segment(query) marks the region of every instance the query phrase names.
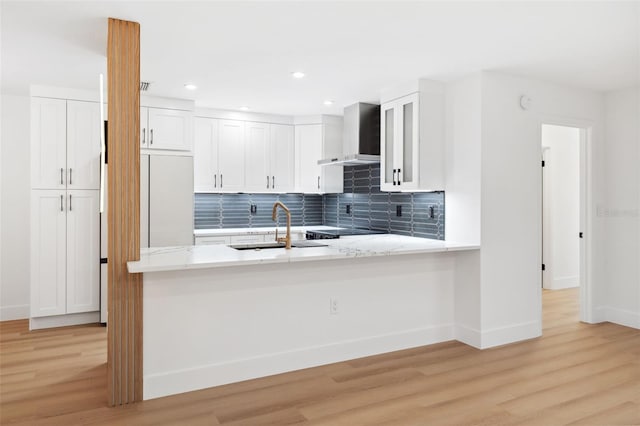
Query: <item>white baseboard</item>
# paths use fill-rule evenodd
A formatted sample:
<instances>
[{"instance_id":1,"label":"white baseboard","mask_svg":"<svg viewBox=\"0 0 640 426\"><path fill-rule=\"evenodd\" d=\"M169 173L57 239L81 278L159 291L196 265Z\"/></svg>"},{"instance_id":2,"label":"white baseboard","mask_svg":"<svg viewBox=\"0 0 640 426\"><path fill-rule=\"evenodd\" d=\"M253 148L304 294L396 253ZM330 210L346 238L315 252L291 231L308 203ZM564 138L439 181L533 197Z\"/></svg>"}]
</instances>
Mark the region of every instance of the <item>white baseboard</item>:
<instances>
[{"instance_id":1,"label":"white baseboard","mask_svg":"<svg viewBox=\"0 0 640 426\"><path fill-rule=\"evenodd\" d=\"M615 308L607 306L596 308L597 313L596 317L602 321L599 322L606 321L628 327L640 329L640 312L633 312L633 311Z\"/></svg>"},{"instance_id":2,"label":"white baseboard","mask_svg":"<svg viewBox=\"0 0 640 426\"><path fill-rule=\"evenodd\" d=\"M30 308L28 304L24 305L20 305L0 306L0 321L7 321L12 320L25 319L29 318Z\"/></svg>"},{"instance_id":3,"label":"white baseboard","mask_svg":"<svg viewBox=\"0 0 640 426\"><path fill-rule=\"evenodd\" d=\"M255 357L214 364L205 365L188 369L145 375L143 392L145 400L190 391L307 368L388 352L453 340L453 324L442 325L412 330L399 333L333 343L328 345L303 348L291 351L267 354Z\"/></svg>"},{"instance_id":4,"label":"white baseboard","mask_svg":"<svg viewBox=\"0 0 640 426\"><path fill-rule=\"evenodd\" d=\"M479 330L469 327L457 324L455 327L455 339L458 341L474 347L480 349L482 345L482 334Z\"/></svg>"},{"instance_id":5,"label":"white baseboard","mask_svg":"<svg viewBox=\"0 0 640 426\"><path fill-rule=\"evenodd\" d=\"M482 338L481 349L484 349L520 341L542 336L542 327L540 322L536 321L522 323L516 324L503 327L499 327L487 330L482 332Z\"/></svg>"},{"instance_id":6,"label":"white baseboard","mask_svg":"<svg viewBox=\"0 0 640 426\"><path fill-rule=\"evenodd\" d=\"M552 279L549 285L545 285L545 289L553 290L557 290L570 288L574 288L579 286L579 275L574 276L560 277Z\"/></svg>"},{"instance_id":7,"label":"white baseboard","mask_svg":"<svg viewBox=\"0 0 640 426\"><path fill-rule=\"evenodd\" d=\"M50 328L66 326L96 323L100 322L100 312L90 312L86 313L80 313L72 314L30 318L30 330Z\"/></svg>"}]
</instances>

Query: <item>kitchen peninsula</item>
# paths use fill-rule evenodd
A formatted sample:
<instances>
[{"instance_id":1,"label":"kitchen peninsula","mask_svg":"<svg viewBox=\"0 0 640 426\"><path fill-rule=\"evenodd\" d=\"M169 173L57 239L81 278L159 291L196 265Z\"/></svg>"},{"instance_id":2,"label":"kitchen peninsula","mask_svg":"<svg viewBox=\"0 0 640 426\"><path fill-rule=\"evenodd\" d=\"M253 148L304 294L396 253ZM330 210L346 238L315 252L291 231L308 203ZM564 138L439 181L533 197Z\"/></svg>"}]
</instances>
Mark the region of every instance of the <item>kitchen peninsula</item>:
<instances>
[{"instance_id":1,"label":"kitchen peninsula","mask_svg":"<svg viewBox=\"0 0 640 426\"><path fill-rule=\"evenodd\" d=\"M458 280L469 279L469 274L456 273L458 269L471 267L478 262L479 246L386 234L347 237L322 241L326 246L285 249L239 250L223 245L152 248L142 251L140 260L128 263L129 272L143 273L144 297L144 334L143 343L144 399L148 399L355 358L455 339L456 308L455 291Z\"/></svg>"}]
</instances>

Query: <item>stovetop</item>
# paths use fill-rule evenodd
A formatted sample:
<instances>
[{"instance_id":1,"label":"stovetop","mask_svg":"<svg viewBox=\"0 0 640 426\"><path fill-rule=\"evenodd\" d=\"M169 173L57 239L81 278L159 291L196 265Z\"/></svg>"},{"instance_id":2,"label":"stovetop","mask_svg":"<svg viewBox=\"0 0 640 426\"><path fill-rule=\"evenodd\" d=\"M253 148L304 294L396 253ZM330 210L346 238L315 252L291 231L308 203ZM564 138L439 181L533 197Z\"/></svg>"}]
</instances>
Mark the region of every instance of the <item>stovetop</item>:
<instances>
[{"instance_id":1,"label":"stovetop","mask_svg":"<svg viewBox=\"0 0 640 426\"><path fill-rule=\"evenodd\" d=\"M362 229L357 228L353 229L342 229L334 230L312 231L306 231L306 240L329 239L336 239L342 236L374 235L375 234L387 234L387 231L376 230Z\"/></svg>"}]
</instances>

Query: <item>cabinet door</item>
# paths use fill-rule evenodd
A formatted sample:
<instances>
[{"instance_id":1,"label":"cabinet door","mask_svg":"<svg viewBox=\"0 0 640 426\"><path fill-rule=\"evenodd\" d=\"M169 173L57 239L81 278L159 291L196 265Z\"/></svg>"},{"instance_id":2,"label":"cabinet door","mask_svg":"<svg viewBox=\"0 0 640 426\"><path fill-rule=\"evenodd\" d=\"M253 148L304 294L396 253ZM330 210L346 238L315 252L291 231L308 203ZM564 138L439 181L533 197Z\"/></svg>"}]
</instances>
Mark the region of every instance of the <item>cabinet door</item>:
<instances>
[{"instance_id":1,"label":"cabinet door","mask_svg":"<svg viewBox=\"0 0 640 426\"><path fill-rule=\"evenodd\" d=\"M195 117L194 154L194 192L210 192L218 190L218 166L217 162L218 138L218 120L215 119Z\"/></svg>"},{"instance_id":2,"label":"cabinet door","mask_svg":"<svg viewBox=\"0 0 640 426\"><path fill-rule=\"evenodd\" d=\"M295 170L294 161L295 157L294 142L294 131L293 126L287 125L271 124L270 162L271 178L271 192L290 192L294 191L294 177Z\"/></svg>"},{"instance_id":3,"label":"cabinet door","mask_svg":"<svg viewBox=\"0 0 640 426\"><path fill-rule=\"evenodd\" d=\"M170 150L191 151L191 145L189 129L190 127L191 113L186 111L154 108L149 108L148 115L148 123L149 129L148 140L149 148L158 149Z\"/></svg>"},{"instance_id":4,"label":"cabinet door","mask_svg":"<svg viewBox=\"0 0 640 426\"><path fill-rule=\"evenodd\" d=\"M150 247L193 245L193 158L188 156L149 155L149 243Z\"/></svg>"},{"instance_id":5,"label":"cabinet door","mask_svg":"<svg viewBox=\"0 0 640 426\"><path fill-rule=\"evenodd\" d=\"M149 108L145 107L140 107L140 140L141 148L149 148L149 139L148 116L148 112Z\"/></svg>"},{"instance_id":6,"label":"cabinet door","mask_svg":"<svg viewBox=\"0 0 640 426\"><path fill-rule=\"evenodd\" d=\"M72 190L67 192L67 213L66 217L67 231L66 260L67 273L66 288L66 313L92 312L100 310L100 226L99 203L99 191L93 190Z\"/></svg>"},{"instance_id":7,"label":"cabinet door","mask_svg":"<svg viewBox=\"0 0 640 426\"><path fill-rule=\"evenodd\" d=\"M31 103L31 187L35 189L64 189L66 185L67 174L66 153L66 100L39 98L32 98Z\"/></svg>"},{"instance_id":8,"label":"cabinet door","mask_svg":"<svg viewBox=\"0 0 640 426\"><path fill-rule=\"evenodd\" d=\"M269 124L249 122L245 122L245 191L250 192L264 192L271 191L271 185L270 156L270 131Z\"/></svg>"},{"instance_id":9,"label":"cabinet door","mask_svg":"<svg viewBox=\"0 0 640 426\"><path fill-rule=\"evenodd\" d=\"M67 189L100 189L100 155L101 147L100 132L101 128L100 107L99 103L75 101L67 101Z\"/></svg>"},{"instance_id":10,"label":"cabinet door","mask_svg":"<svg viewBox=\"0 0 640 426\"><path fill-rule=\"evenodd\" d=\"M414 94L399 99L396 106L397 116L397 134L396 138L397 150L396 166L397 170L397 184L399 190L404 190L416 188L418 183L419 137L419 98L418 94Z\"/></svg>"},{"instance_id":11,"label":"cabinet door","mask_svg":"<svg viewBox=\"0 0 640 426\"><path fill-rule=\"evenodd\" d=\"M231 236L207 236L205 237L195 237L195 245L227 245L231 244Z\"/></svg>"},{"instance_id":12,"label":"cabinet door","mask_svg":"<svg viewBox=\"0 0 640 426\"><path fill-rule=\"evenodd\" d=\"M395 101L381 105L381 168L380 172L381 186L381 190L386 191L396 190L397 179L396 160L396 114L397 114Z\"/></svg>"},{"instance_id":13,"label":"cabinet door","mask_svg":"<svg viewBox=\"0 0 640 426\"><path fill-rule=\"evenodd\" d=\"M308 193L321 193L321 170L317 163L322 157L322 124L313 125L298 125L295 129L295 143L296 169L296 191Z\"/></svg>"},{"instance_id":14,"label":"cabinet door","mask_svg":"<svg viewBox=\"0 0 640 426\"><path fill-rule=\"evenodd\" d=\"M245 159L245 123L241 121L229 120L220 120L219 125L218 168L219 172L218 180L218 190L226 192L240 192L244 191L245 183L245 167L244 163Z\"/></svg>"},{"instance_id":15,"label":"cabinet door","mask_svg":"<svg viewBox=\"0 0 640 426\"><path fill-rule=\"evenodd\" d=\"M64 314L66 309L66 202L65 191L55 190L38 190L32 191L31 202L31 249L30 264L31 268L30 281L31 317L47 316Z\"/></svg>"}]
</instances>

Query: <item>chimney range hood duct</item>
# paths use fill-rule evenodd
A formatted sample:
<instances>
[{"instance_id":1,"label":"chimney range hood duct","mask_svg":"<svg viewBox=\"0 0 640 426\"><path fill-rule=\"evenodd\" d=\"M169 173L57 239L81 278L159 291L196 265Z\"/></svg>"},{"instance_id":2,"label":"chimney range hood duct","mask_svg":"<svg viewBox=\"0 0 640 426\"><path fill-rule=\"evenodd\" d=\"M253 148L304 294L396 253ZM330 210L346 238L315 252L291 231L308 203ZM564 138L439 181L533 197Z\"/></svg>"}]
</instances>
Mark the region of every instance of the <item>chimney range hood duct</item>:
<instances>
[{"instance_id":1,"label":"chimney range hood duct","mask_svg":"<svg viewBox=\"0 0 640 426\"><path fill-rule=\"evenodd\" d=\"M318 165L356 165L380 163L380 105L361 103L357 103L344 109L343 146L343 156L336 158L325 159L318 161Z\"/></svg>"}]
</instances>

